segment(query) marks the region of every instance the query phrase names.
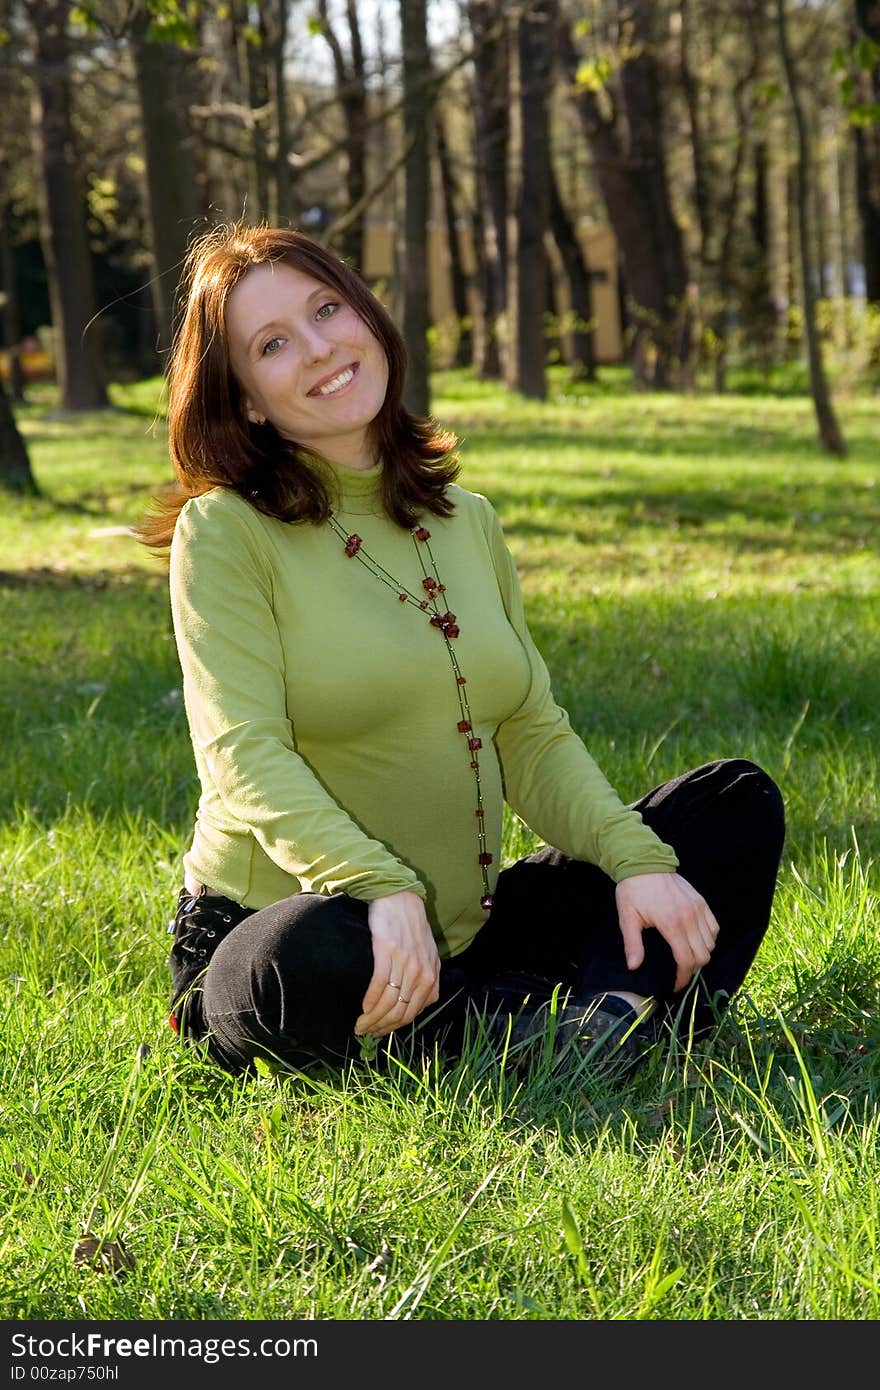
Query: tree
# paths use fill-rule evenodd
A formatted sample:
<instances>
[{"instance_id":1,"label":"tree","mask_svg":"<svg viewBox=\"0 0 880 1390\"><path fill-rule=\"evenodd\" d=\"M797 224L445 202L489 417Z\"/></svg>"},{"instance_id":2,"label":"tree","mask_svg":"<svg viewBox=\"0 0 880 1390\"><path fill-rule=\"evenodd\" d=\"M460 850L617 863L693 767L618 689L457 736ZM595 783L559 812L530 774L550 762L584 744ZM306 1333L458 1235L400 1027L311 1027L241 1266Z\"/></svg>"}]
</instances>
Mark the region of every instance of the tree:
<instances>
[{"instance_id":1,"label":"tree","mask_svg":"<svg viewBox=\"0 0 880 1390\"><path fill-rule=\"evenodd\" d=\"M427 0L400 0L403 55L402 61L404 130L408 146L404 167L405 197L401 262L403 277L403 333L409 358L406 394L406 405L415 415L426 416L430 410L429 365L427 333L429 321L427 231L429 208L429 127L432 96L429 87L430 68L427 35Z\"/></svg>"},{"instance_id":2,"label":"tree","mask_svg":"<svg viewBox=\"0 0 880 1390\"><path fill-rule=\"evenodd\" d=\"M656 44L657 17L653 0L609 0L607 36L597 36L595 51L588 60L580 57L569 25L560 26L560 43L572 100L584 134L592 150L597 181L616 238L628 292L627 306L632 324L631 356L636 383L658 389L681 383L683 367L690 362L692 323L689 283L683 240L669 195L660 76Z\"/></svg>"},{"instance_id":3,"label":"tree","mask_svg":"<svg viewBox=\"0 0 880 1390\"><path fill-rule=\"evenodd\" d=\"M241 104L241 118L248 148L244 163L248 182L247 203L249 217L255 222L269 215L272 172L269 159L267 129L270 107L267 61L267 47L262 26L262 11L257 16L260 27L254 30L248 23L248 0L230 0L227 24L222 31L234 91Z\"/></svg>"},{"instance_id":4,"label":"tree","mask_svg":"<svg viewBox=\"0 0 880 1390\"><path fill-rule=\"evenodd\" d=\"M858 208L862 229L863 250L866 278L866 295L869 302L880 303L880 0L855 0L855 19L861 34L853 45L857 65L861 70L853 84L856 100L851 103L850 117L855 134Z\"/></svg>"},{"instance_id":5,"label":"tree","mask_svg":"<svg viewBox=\"0 0 880 1390\"><path fill-rule=\"evenodd\" d=\"M2 380L0 380L0 487L7 491L34 496L40 493L33 475L26 445L17 426L9 398Z\"/></svg>"},{"instance_id":6,"label":"tree","mask_svg":"<svg viewBox=\"0 0 880 1390\"><path fill-rule=\"evenodd\" d=\"M724 390L729 323L736 294L735 271L743 177L747 167L756 105L755 89L766 49L763 0L727 0L726 4L695 5L692 0L678 0L679 72L687 110L693 168L693 199L699 236L700 298L703 318L711 344L716 390ZM699 23L703 33L695 32Z\"/></svg>"},{"instance_id":7,"label":"tree","mask_svg":"<svg viewBox=\"0 0 880 1390\"><path fill-rule=\"evenodd\" d=\"M534 4L511 18L510 77L510 137L508 153L507 284L508 339L507 385L527 397L538 399L546 398L546 361L545 324L547 277L544 243L550 212L549 104L557 21L557 0L535 0Z\"/></svg>"},{"instance_id":8,"label":"tree","mask_svg":"<svg viewBox=\"0 0 880 1390\"><path fill-rule=\"evenodd\" d=\"M470 362L473 348L467 276L465 272L458 232L459 190L445 128L443 112L437 107L434 114L434 136L440 179L446 235L446 251L457 329L454 366L463 366Z\"/></svg>"},{"instance_id":9,"label":"tree","mask_svg":"<svg viewBox=\"0 0 880 1390\"><path fill-rule=\"evenodd\" d=\"M142 12L134 21L130 37L140 101L153 267L151 282L154 309L159 331L159 349L166 355L170 349L173 333L175 294L191 233L196 226L199 210L192 130L189 125L186 93L190 78L190 55L174 42L158 42L154 36L150 16Z\"/></svg>"},{"instance_id":10,"label":"tree","mask_svg":"<svg viewBox=\"0 0 880 1390\"><path fill-rule=\"evenodd\" d=\"M21 403L25 400L24 377L20 356L21 325L13 240L11 227L12 217L11 199L9 194L6 161L0 157L0 292L3 302L2 307L3 341L5 342L9 367L10 394L13 401Z\"/></svg>"},{"instance_id":11,"label":"tree","mask_svg":"<svg viewBox=\"0 0 880 1390\"><path fill-rule=\"evenodd\" d=\"M350 55L348 59L329 19L327 0L318 0L318 19L322 33L331 49L336 77L337 94L342 110L345 134L345 180L347 209L361 208L360 213L349 221L340 240L339 250L348 263L358 270L363 270L365 227L363 201L366 189L367 92L364 54L357 10L356 0L346 0L346 12L349 34Z\"/></svg>"},{"instance_id":12,"label":"tree","mask_svg":"<svg viewBox=\"0 0 880 1390\"><path fill-rule=\"evenodd\" d=\"M102 408L108 403L100 369L96 329L96 296L85 221L85 207L74 128L71 121L71 91L67 23L69 7L65 0L25 0L34 39L34 90L32 132L40 193L41 237L48 278L54 330L54 354L62 408L75 411Z\"/></svg>"},{"instance_id":13,"label":"tree","mask_svg":"<svg viewBox=\"0 0 880 1390\"><path fill-rule=\"evenodd\" d=\"M789 41L785 5L787 0L775 0L778 41L797 137L798 159L796 170L796 207L799 235L805 333L807 343L810 383L821 443L826 452L839 455L845 454L846 446L837 422L823 366L816 315L818 277L816 272L809 226L809 212L811 193L812 155L808 129L799 91L799 81Z\"/></svg>"},{"instance_id":14,"label":"tree","mask_svg":"<svg viewBox=\"0 0 880 1390\"><path fill-rule=\"evenodd\" d=\"M468 0L467 13L473 41L474 80L471 99L475 122L476 212L477 255L480 268L482 315L475 346L478 356L475 364L480 375L488 380L503 375L503 359L506 353L502 330L507 298L507 168L510 121L509 108L509 51L507 26L501 0Z\"/></svg>"},{"instance_id":15,"label":"tree","mask_svg":"<svg viewBox=\"0 0 880 1390\"><path fill-rule=\"evenodd\" d=\"M571 369L572 380L596 380L596 356L593 323L592 289L590 273L571 218L564 204L556 176L551 165L550 202L550 233L564 274L568 284L571 322L564 327L563 338L567 343L566 357Z\"/></svg>"},{"instance_id":16,"label":"tree","mask_svg":"<svg viewBox=\"0 0 880 1390\"><path fill-rule=\"evenodd\" d=\"M276 0L270 9L266 28L269 40L271 85L274 109L275 173L276 202L275 211L276 221L280 223L289 218L292 206L291 185L291 172L289 160L290 138L287 95L286 68L286 55L289 8L289 0Z\"/></svg>"}]
</instances>

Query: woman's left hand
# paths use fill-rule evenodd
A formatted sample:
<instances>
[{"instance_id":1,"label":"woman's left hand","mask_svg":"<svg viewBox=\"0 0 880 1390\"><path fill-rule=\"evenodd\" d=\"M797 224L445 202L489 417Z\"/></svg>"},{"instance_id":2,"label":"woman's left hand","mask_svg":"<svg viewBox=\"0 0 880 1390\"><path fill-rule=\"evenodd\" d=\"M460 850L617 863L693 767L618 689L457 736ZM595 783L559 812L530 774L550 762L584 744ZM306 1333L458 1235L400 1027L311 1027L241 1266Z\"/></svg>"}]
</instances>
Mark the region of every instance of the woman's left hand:
<instances>
[{"instance_id":1,"label":"woman's left hand","mask_svg":"<svg viewBox=\"0 0 880 1390\"><path fill-rule=\"evenodd\" d=\"M678 873L649 873L632 876L621 881L616 886L616 900L628 967L633 970L642 964L645 955L641 932L648 927L656 928L670 946L676 963L675 992L685 988L697 970L708 963L716 942L719 926L705 899Z\"/></svg>"}]
</instances>

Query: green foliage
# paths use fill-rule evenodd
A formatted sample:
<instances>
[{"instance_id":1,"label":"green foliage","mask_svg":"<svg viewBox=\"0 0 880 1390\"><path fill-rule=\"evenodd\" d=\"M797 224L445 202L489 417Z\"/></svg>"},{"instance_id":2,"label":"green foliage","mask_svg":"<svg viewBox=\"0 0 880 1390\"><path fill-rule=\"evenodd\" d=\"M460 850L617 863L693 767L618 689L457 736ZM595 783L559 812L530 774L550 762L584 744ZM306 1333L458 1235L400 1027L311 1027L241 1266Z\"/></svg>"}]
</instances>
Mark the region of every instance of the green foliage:
<instances>
[{"instance_id":1,"label":"green foliage","mask_svg":"<svg viewBox=\"0 0 880 1390\"><path fill-rule=\"evenodd\" d=\"M836 387L846 393L873 387L880 379L880 310L878 306L853 297L839 297L816 301L816 322L829 374ZM798 346L804 341L803 309L798 305L790 305L788 310L786 336L790 344Z\"/></svg>"},{"instance_id":2,"label":"green foliage","mask_svg":"<svg viewBox=\"0 0 880 1390\"><path fill-rule=\"evenodd\" d=\"M94 8L88 5L83 4L72 6L69 12L69 17L72 24L88 33L93 34L101 32L102 25Z\"/></svg>"},{"instance_id":3,"label":"green foliage","mask_svg":"<svg viewBox=\"0 0 880 1390\"><path fill-rule=\"evenodd\" d=\"M154 0L147 0L146 8L151 17L146 36L149 42L173 44L182 48L192 48L198 43L198 0Z\"/></svg>"},{"instance_id":4,"label":"green foliage","mask_svg":"<svg viewBox=\"0 0 880 1390\"><path fill-rule=\"evenodd\" d=\"M582 61L578 66L575 77L576 84L590 91L597 92L605 87L613 74L613 65L610 59L604 56Z\"/></svg>"},{"instance_id":5,"label":"green foliage","mask_svg":"<svg viewBox=\"0 0 880 1390\"><path fill-rule=\"evenodd\" d=\"M828 70L837 75L839 95L850 124L855 127L868 127L880 120L880 101L864 99L863 75L872 73L880 61L880 45L867 35L861 34L851 46L836 46L831 56Z\"/></svg>"}]
</instances>

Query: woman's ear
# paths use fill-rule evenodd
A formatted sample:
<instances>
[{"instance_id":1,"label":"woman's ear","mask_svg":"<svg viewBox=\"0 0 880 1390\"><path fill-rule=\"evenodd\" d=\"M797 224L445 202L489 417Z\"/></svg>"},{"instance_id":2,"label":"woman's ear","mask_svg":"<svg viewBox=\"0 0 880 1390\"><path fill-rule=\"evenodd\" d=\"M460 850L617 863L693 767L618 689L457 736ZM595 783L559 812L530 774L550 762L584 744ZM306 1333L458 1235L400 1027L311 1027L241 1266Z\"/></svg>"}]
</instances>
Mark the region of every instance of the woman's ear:
<instances>
[{"instance_id":1,"label":"woman's ear","mask_svg":"<svg viewBox=\"0 0 880 1390\"><path fill-rule=\"evenodd\" d=\"M257 425L264 425L266 422L266 417L261 415L252 408L248 406L247 411L247 417L250 422Z\"/></svg>"}]
</instances>

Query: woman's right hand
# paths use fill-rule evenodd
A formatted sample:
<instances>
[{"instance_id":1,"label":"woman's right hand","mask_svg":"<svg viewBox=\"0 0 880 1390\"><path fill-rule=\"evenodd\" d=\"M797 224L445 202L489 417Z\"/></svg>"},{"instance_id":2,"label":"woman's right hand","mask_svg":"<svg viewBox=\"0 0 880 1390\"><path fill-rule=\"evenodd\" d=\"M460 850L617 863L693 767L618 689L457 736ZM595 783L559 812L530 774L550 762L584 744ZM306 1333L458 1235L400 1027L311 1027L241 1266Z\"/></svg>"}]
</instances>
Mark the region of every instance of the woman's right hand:
<instances>
[{"instance_id":1,"label":"woman's right hand","mask_svg":"<svg viewBox=\"0 0 880 1390\"><path fill-rule=\"evenodd\" d=\"M372 937L374 972L363 1000L362 1013L355 1023L355 1034L379 1038L413 1021L424 1008L438 999L440 960L421 897L412 891L403 891L373 900L369 905L368 921Z\"/></svg>"}]
</instances>

